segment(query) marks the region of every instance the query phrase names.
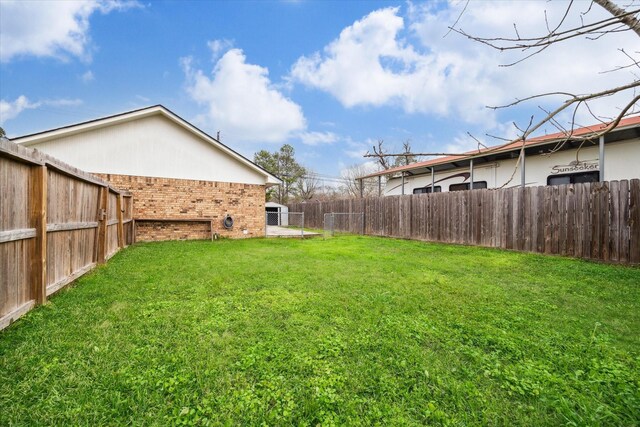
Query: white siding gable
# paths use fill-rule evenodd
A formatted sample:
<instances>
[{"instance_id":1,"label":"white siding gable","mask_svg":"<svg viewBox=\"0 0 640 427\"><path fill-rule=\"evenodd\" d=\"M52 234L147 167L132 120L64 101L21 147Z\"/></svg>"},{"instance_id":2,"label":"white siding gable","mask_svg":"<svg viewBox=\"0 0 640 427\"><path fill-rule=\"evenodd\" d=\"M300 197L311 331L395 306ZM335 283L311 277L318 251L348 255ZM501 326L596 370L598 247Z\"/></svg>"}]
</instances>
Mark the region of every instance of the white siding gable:
<instances>
[{"instance_id":1,"label":"white siding gable","mask_svg":"<svg viewBox=\"0 0 640 427\"><path fill-rule=\"evenodd\" d=\"M226 153L214 145L160 114L155 114L132 120L86 130L82 132L28 145L42 151L83 170L96 173L202 180L265 185L267 177Z\"/></svg>"}]
</instances>

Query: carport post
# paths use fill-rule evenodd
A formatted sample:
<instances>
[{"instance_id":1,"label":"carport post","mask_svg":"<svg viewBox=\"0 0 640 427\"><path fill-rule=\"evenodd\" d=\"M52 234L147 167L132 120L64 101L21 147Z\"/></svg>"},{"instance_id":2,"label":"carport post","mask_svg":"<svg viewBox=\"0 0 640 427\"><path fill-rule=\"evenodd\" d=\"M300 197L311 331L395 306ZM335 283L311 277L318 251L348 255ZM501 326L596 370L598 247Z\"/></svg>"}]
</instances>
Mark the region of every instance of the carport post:
<instances>
[{"instance_id":1,"label":"carport post","mask_svg":"<svg viewBox=\"0 0 640 427\"><path fill-rule=\"evenodd\" d=\"M381 175L378 175L378 197L381 197Z\"/></svg>"},{"instance_id":2,"label":"carport post","mask_svg":"<svg viewBox=\"0 0 640 427\"><path fill-rule=\"evenodd\" d=\"M400 194L404 195L405 193L405 178L404 171L401 172L402 182L402 193Z\"/></svg>"},{"instance_id":3,"label":"carport post","mask_svg":"<svg viewBox=\"0 0 640 427\"><path fill-rule=\"evenodd\" d=\"M524 188L526 184L525 177L525 150L523 149L521 153L521 159L520 157L521 167L521 187L523 187Z\"/></svg>"},{"instance_id":4,"label":"carport post","mask_svg":"<svg viewBox=\"0 0 640 427\"><path fill-rule=\"evenodd\" d=\"M363 178L360 178L359 181L360 198L363 198L364 190L363 182Z\"/></svg>"},{"instance_id":5,"label":"carport post","mask_svg":"<svg viewBox=\"0 0 640 427\"><path fill-rule=\"evenodd\" d=\"M474 164L473 159L470 159L470 189L473 190L474 176Z\"/></svg>"},{"instance_id":6,"label":"carport post","mask_svg":"<svg viewBox=\"0 0 640 427\"><path fill-rule=\"evenodd\" d=\"M431 193L433 194L435 191L435 186L434 188L435 182L435 178L434 167L431 167Z\"/></svg>"},{"instance_id":7,"label":"carport post","mask_svg":"<svg viewBox=\"0 0 640 427\"><path fill-rule=\"evenodd\" d=\"M604 135L599 136L599 174L600 180L599 178L600 183L605 181L605 167L604 162L605 158L604 145Z\"/></svg>"}]
</instances>

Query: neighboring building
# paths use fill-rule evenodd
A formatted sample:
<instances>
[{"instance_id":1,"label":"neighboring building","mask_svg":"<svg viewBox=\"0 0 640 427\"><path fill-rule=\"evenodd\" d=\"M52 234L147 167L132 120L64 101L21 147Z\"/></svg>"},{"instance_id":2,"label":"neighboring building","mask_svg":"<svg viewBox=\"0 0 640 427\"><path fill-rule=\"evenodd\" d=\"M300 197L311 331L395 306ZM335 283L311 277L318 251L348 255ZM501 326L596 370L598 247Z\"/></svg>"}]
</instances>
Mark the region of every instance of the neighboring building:
<instances>
[{"instance_id":1,"label":"neighboring building","mask_svg":"<svg viewBox=\"0 0 640 427\"><path fill-rule=\"evenodd\" d=\"M265 232L265 194L268 187L281 184L279 179L162 106L158 105L125 113L12 139L16 143L40 150L74 166L97 175L119 189L129 190L134 196L134 214L137 240L161 240L209 238L214 233L229 237L263 236ZM233 226L226 228L223 223L227 215L233 219Z\"/></svg>"},{"instance_id":2,"label":"neighboring building","mask_svg":"<svg viewBox=\"0 0 640 427\"><path fill-rule=\"evenodd\" d=\"M470 151L460 156L441 157L373 173L360 179L368 179L391 175L381 191L383 195L395 195L424 193L437 192L456 191L470 189L472 179L474 189L507 187L556 185L571 183L626 180L640 177L640 116L623 119L615 129L602 137L602 142L598 136L585 142L568 139L561 133L532 138L526 142L524 168L520 164L516 167L522 142L515 142L502 147ZM574 130L573 135L584 137L604 129L604 124Z\"/></svg>"}]
</instances>

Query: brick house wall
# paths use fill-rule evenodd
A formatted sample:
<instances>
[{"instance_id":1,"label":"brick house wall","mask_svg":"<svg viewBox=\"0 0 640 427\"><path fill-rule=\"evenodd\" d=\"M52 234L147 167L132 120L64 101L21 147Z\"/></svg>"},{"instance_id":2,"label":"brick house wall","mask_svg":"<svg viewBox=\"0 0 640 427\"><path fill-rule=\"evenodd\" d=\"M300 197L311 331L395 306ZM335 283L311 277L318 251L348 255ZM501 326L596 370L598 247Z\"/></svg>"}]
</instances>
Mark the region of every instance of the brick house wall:
<instances>
[{"instance_id":1,"label":"brick house wall","mask_svg":"<svg viewBox=\"0 0 640 427\"><path fill-rule=\"evenodd\" d=\"M136 221L136 240L141 241L211 239L210 222L188 222L196 218L213 220L213 231L224 237L235 238L258 237L265 235L265 186L261 185L166 178L162 178L107 174L94 174L120 189L130 191L133 195L134 212L132 217L147 219L174 219L182 221ZM228 213L234 220L233 228L227 231L221 223Z\"/></svg>"}]
</instances>

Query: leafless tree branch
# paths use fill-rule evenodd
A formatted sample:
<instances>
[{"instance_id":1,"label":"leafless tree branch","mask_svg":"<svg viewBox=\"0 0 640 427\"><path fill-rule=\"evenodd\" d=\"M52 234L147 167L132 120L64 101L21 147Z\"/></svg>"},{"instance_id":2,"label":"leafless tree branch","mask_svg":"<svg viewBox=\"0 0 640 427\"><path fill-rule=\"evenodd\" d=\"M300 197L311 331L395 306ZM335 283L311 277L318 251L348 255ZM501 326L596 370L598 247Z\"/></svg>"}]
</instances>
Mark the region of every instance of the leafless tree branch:
<instances>
[{"instance_id":1,"label":"leafless tree branch","mask_svg":"<svg viewBox=\"0 0 640 427\"><path fill-rule=\"evenodd\" d=\"M482 149L479 147L482 147L486 149L488 149L488 147L475 137L469 132L466 132L468 136L477 142L477 148L479 152Z\"/></svg>"},{"instance_id":2,"label":"leafless tree branch","mask_svg":"<svg viewBox=\"0 0 640 427\"><path fill-rule=\"evenodd\" d=\"M562 96L567 97L559 106L552 110L541 109L546 116L534 123L533 115L525 129L514 124L520 135L515 139L510 140L489 135L488 136L505 141L503 144L488 148L467 131L467 135L478 143L477 154L488 154L510 146L520 147L520 155L511 177L503 186L508 185L512 180L523 158L527 139L544 125L549 124L556 128L560 136L550 153L555 152L563 148L568 141L579 141L578 154L580 149L587 141L591 141L613 130L623 118L636 112L640 98L637 92L640 87L640 79L633 73L636 78L628 83L594 93L578 94L561 91L549 92L517 99L505 105L486 107L494 110L512 107L530 101L547 97ZM546 33L539 36L529 37L522 37L516 24L513 25L515 37L478 37L467 33L457 26L469 3L467 0L462 11L447 33L455 32L467 38L501 51L518 50L527 53L523 58L502 66L512 66L539 54L552 45L577 37L583 37L595 40L608 34L631 31L640 37L640 8L626 10L609 0L592 0L586 12L580 12L581 25L562 30L574 5L573 0L568 4L560 20L555 26L551 26L545 10L545 19ZM631 99L618 112L614 117L604 120L592 111L590 102L627 91L632 91ZM373 147L374 154L367 153L364 157L375 157L386 170L391 164L383 158L402 157L407 159L409 154L423 156L446 156L461 157L471 155L475 152L459 153L433 152L410 153L405 146L404 153L389 153L384 151L380 140L377 148ZM580 108L585 108L600 125L576 136L576 118ZM584 18L595 2L612 16L585 24ZM618 66L607 72L636 68L640 68L640 62L621 47L620 51L632 62L626 65ZM571 112L570 126L563 126L558 119L559 113ZM640 54L640 51L633 51L634 54Z\"/></svg>"},{"instance_id":3,"label":"leafless tree branch","mask_svg":"<svg viewBox=\"0 0 640 427\"><path fill-rule=\"evenodd\" d=\"M470 35L463 30L451 27L451 31L500 51L513 50L525 50L543 47L554 44L573 38L596 33L607 28L610 32L612 26L618 26L621 22L625 24L628 30L636 32L640 37L640 21L634 16L640 12L640 9L635 9L630 11L621 13L599 21L562 31L553 31L544 35L535 37L519 37L514 38L504 37L486 38ZM612 3L605 0L594 0L600 4L601 2ZM626 23L631 22L633 26Z\"/></svg>"},{"instance_id":4,"label":"leafless tree branch","mask_svg":"<svg viewBox=\"0 0 640 427\"><path fill-rule=\"evenodd\" d=\"M452 29L451 27L455 27L459 21L466 11L470 0L466 0L465 4L462 10L453 24L449 29L443 36L444 39L446 37L451 33Z\"/></svg>"}]
</instances>

